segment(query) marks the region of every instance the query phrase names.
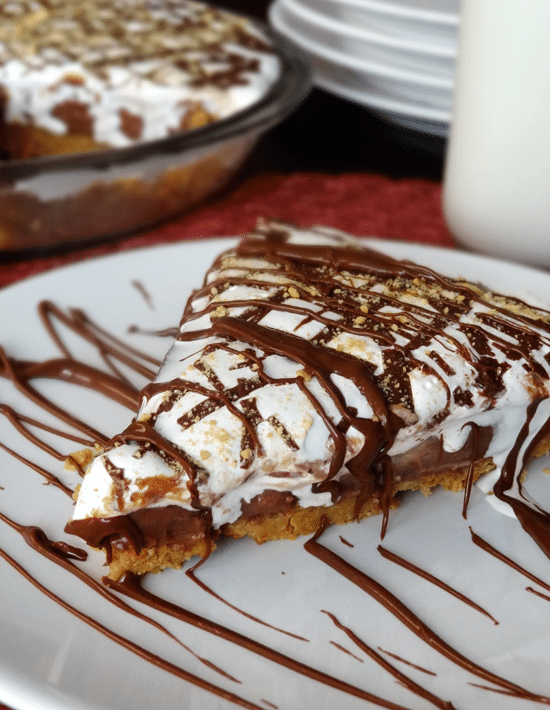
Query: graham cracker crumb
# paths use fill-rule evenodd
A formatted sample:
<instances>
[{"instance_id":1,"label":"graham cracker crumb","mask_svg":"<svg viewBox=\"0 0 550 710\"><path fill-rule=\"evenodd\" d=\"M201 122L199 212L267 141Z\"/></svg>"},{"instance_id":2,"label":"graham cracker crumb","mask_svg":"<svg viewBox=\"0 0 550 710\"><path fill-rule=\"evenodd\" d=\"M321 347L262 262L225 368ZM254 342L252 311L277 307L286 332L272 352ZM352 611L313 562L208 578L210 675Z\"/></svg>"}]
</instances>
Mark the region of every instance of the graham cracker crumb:
<instances>
[{"instance_id":1,"label":"graham cracker crumb","mask_svg":"<svg viewBox=\"0 0 550 710\"><path fill-rule=\"evenodd\" d=\"M87 448L71 453L65 460L63 468L67 471L77 471L87 467L92 461L94 457L94 450Z\"/></svg>"}]
</instances>

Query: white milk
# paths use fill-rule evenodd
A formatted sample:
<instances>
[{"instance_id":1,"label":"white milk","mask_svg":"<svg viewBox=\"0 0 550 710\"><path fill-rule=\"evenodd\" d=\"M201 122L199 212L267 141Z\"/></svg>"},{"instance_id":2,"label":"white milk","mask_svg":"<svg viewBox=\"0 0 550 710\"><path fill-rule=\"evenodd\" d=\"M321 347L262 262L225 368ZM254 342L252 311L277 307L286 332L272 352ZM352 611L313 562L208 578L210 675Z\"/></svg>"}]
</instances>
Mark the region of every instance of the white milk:
<instances>
[{"instance_id":1,"label":"white milk","mask_svg":"<svg viewBox=\"0 0 550 710\"><path fill-rule=\"evenodd\" d=\"M444 211L450 229L459 244L479 252L543 266L550 266L550 0L463 0L451 135L449 143L444 182Z\"/></svg>"}]
</instances>

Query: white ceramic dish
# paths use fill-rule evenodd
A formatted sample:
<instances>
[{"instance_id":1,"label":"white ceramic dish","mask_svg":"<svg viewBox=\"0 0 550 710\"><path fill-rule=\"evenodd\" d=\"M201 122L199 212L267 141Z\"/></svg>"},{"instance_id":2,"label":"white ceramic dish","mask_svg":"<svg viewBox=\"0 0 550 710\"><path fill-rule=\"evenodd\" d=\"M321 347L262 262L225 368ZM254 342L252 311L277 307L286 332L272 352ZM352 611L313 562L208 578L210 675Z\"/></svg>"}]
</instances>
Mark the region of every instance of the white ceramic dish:
<instances>
[{"instance_id":1,"label":"white ceramic dish","mask_svg":"<svg viewBox=\"0 0 550 710\"><path fill-rule=\"evenodd\" d=\"M353 70L366 76L370 79L386 82L393 80L430 88L440 91L445 94L453 91L453 78L440 77L429 74L413 71L381 62L370 61L358 58L328 47L316 41L309 36L297 30L288 15L285 6L277 0L269 9L269 19L272 26L308 54L312 55Z\"/></svg>"},{"instance_id":2,"label":"white ceramic dish","mask_svg":"<svg viewBox=\"0 0 550 710\"><path fill-rule=\"evenodd\" d=\"M351 27L361 28L383 34L393 38L411 41L418 41L443 45L450 48L455 47L457 41L458 15L450 13L430 13L425 11L413 12L412 8L401 8L392 4L376 2L369 0L299 0L300 4L327 17L344 23Z\"/></svg>"},{"instance_id":3,"label":"white ceramic dish","mask_svg":"<svg viewBox=\"0 0 550 710\"><path fill-rule=\"evenodd\" d=\"M322 59L312 56L310 61L314 74L314 83L326 90L362 103L367 106L372 105L376 96L382 101L392 102L395 106L399 105L404 114L416 116L429 120L449 122L453 95L449 92L443 92L433 88L409 84L399 81L387 80L383 81Z\"/></svg>"},{"instance_id":4,"label":"white ceramic dish","mask_svg":"<svg viewBox=\"0 0 550 710\"><path fill-rule=\"evenodd\" d=\"M366 2L366 3L377 2L385 7L389 10L395 8L395 12L409 12L416 14L424 12L433 15L449 14L455 15L459 13L461 0L356 0L361 3Z\"/></svg>"},{"instance_id":5,"label":"white ceramic dish","mask_svg":"<svg viewBox=\"0 0 550 710\"><path fill-rule=\"evenodd\" d=\"M337 52L324 49L298 35L293 27L287 24L280 6L276 4L271 9L271 23L282 33L289 37L307 51L314 74L314 84L329 92L382 112L384 118L407 128L442 137L447 136L450 119L452 99L452 84L431 77L415 75L412 81L410 73L405 73L383 66L359 61Z\"/></svg>"},{"instance_id":6,"label":"white ceramic dish","mask_svg":"<svg viewBox=\"0 0 550 710\"><path fill-rule=\"evenodd\" d=\"M440 46L433 37L427 41L423 41L413 32L404 33L404 36L393 36L384 32L378 32L371 28L365 29L352 23L328 16L318 5L309 4L301 0L279 0L316 27L322 27L348 38L355 38L377 45L381 45L396 49L406 49L421 54L425 54L437 57L449 57L454 58L456 54L456 46Z\"/></svg>"},{"instance_id":7,"label":"white ceramic dish","mask_svg":"<svg viewBox=\"0 0 550 710\"><path fill-rule=\"evenodd\" d=\"M394 124L403 128L436 137L446 139L449 133L449 123L446 121L441 121L431 120L420 117L410 116L402 112L402 108L398 107L394 110L383 108L379 109L372 107L377 114L386 121Z\"/></svg>"},{"instance_id":8,"label":"white ceramic dish","mask_svg":"<svg viewBox=\"0 0 550 710\"><path fill-rule=\"evenodd\" d=\"M456 48L405 40L355 27L325 16L300 4L294 0L276 0L286 25L291 27L297 33L329 50L334 50L352 58L379 63L409 71L423 73L450 80L454 76Z\"/></svg>"},{"instance_id":9,"label":"white ceramic dish","mask_svg":"<svg viewBox=\"0 0 550 710\"><path fill-rule=\"evenodd\" d=\"M426 710L434 705L406 689L368 657L324 612L329 612L401 672L461 710L523 710L536 704L478 687L492 685L445 659L352 583L304 551L302 541L269 543L261 547L244 540L224 543L196 574L213 590L240 609L308 640L297 640L244 617L195 585L183 572L168 571L147 581L150 589L170 600L304 663L409 709ZM376 518L327 532L320 542L393 592L447 642L476 663L539 694L550 695L547 667L550 650L549 601L524 591L535 584L471 543L469 528L548 583L550 579L550 563L513 518L496 511L479 489L474 489L467 520L461 518L462 497L440 492L427 499L413 494L391 516L383 546L440 578L481 605L499 621L498 625L444 591L380 556L380 520ZM20 710L149 710L153 707L226 710L237 706L170 674L110 640L47 597L0 558L0 701ZM90 261L33 278L1 291L2 346L17 359L42 359L60 354L46 335L35 312L38 301L49 298L62 307L80 307L96 322L140 348L160 356L167 347L164 339L143 332L176 325L186 298L216 254L228 245L227 239L157 247ZM62 599L147 650L246 699L257 708L347 710L377 707L289 670L229 642L132 602L132 606L153 617L195 652L234 676L240 683L229 680L203 664L160 630L112 605L73 576L31 550L17 533L0 521L0 547ZM51 539L75 542L62 532L71 507L70 499L0 448L0 511L22 524L39 524ZM373 241L374 245L394 256L419 261L452 275L482 280L492 289L549 296L550 276L542 272L464 253L407 244ZM74 388L43 380L35 386L106 433L123 427L131 415L120 407L105 407L105 402L84 389L76 398ZM75 474L60 472L62 465L15 433L5 417L0 417L0 441L73 484ZM531 465L526 487L548 507L548 478L542 473L546 460ZM1 401L33 416L36 409L0 378ZM104 573L101 555L92 554L87 563L76 563L96 580ZM76 357L91 357L94 349L71 336L71 348ZM131 325L140 324L142 332L128 334ZM60 440L52 434L50 442L61 449Z\"/></svg>"}]
</instances>

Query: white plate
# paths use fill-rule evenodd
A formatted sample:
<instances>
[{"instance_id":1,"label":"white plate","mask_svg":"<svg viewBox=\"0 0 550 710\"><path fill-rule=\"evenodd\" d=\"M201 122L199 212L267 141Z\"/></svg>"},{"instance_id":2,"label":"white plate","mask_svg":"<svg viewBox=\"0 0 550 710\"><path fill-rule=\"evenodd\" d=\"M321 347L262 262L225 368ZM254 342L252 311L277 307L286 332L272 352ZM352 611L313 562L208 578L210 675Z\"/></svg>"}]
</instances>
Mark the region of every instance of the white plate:
<instances>
[{"instance_id":1,"label":"white plate","mask_svg":"<svg viewBox=\"0 0 550 710\"><path fill-rule=\"evenodd\" d=\"M458 24L458 15L443 14L435 20L432 13L395 12L395 6L364 0L297 0L300 4L325 16L346 23L346 25L369 30L384 34L395 38L425 42L429 42L450 47L456 47Z\"/></svg>"},{"instance_id":2,"label":"white plate","mask_svg":"<svg viewBox=\"0 0 550 710\"><path fill-rule=\"evenodd\" d=\"M447 137L449 128L448 118L449 113L430 109L386 96L379 92L359 90L347 87L320 76L315 83L321 88L329 92L374 110L388 120L401 126L440 137Z\"/></svg>"},{"instance_id":3,"label":"white plate","mask_svg":"<svg viewBox=\"0 0 550 710\"><path fill-rule=\"evenodd\" d=\"M415 14L424 12L438 16L442 14L446 14L457 15L460 10L461 0L376 0L380 4L387 8L387 12L395 8L396 12L410 12ZM373 3L375 0L354 0L361 4L365 2L369 4Z\"/></svg>"},{"instance_id":4,"label":"white plate","mask_svg":"<svg viewBox=\"0 0 550 710\"><path fill-rule=\"evenodd\" d=\"M390 112L422 121L427 125L432 124L438 124L438 134L442 130L446 134L451 115L450 106L446 108L444 102L435 101L429 96L416 94L415 101L411 86L408 93L400 92L401 84L389 82L377 82L369 78L345 68L315 57L311 57L311 64L313 71L314 84L326 91L368 107Z\"/></svg>"},{"instance_id":5,"label":"white plate","mask_svg":"<svg viewBox=\"0 0 550 710\"><path fill-rule=\"evenodd\" d=\"M292 0L277 0L271 10L277 9L285 24L297 35L316 44L327 51L335 51L354 60L376 63L401 70L428 75L444 80L452 81L455 68L455 48L433 46L416 42L406 42L384 35L352 27L322 15Z\"/></svg>"},{"instance_id":6,"label":"white plate","mask_svg":"<svg viewBox=\"0 0 550 710\"><path fill-rule=\"evenodd\" d=\"M449 132L449 123L442 121L435 121L409 115L399 112L398 107L396 110L378 109L373 106L373 110L384 120L406 129L422 133L439 138L446 139Z\"/></svg>"},{"instance_id":7,"label":"white plate","mask_svg":"<svg viewBox=\"0 0 550 710\"><path fill-rule=\"evenodd\" d=\"M405 19L416 20L433 25L457 26L459 22L459 8L460 0L329 0L331 1L375 12Z\"/></svg>"},{"instance_id":8,"label":"white plate","mask_svg":"<svg viewBox=\"0 0 550 710\"><path fill-rule=\"evenodd\" d=\"M355 40L359 43L357 53L361 53L361 49L367 44L380 45L396 51L407 50L415 54L424 54L439 59L454 59L456 55L456 46L440 45L434 40L425 42L414 35L407 37L395 37L385 33L363 28L348 22L327 16L316 8L312 8L300 0L278 0L297 16L317 30L321 28L330 32L335 36L347 41Z\"/></svg>"},{"instance_id":9,"label":"white plate","mask_svg":"<svg viewBox=\"0 0 550 710\"><path fill-rule=\"evenodd\" d=\"M299 31L289 19L285 6L277 1L269 9L269 19L274 28L304 50L305 52L371 77L380 78L385 81L390 80L439 89L445 92L452 92L454 83L453 77L444 77L413 71L382 62L370 61L352 56L319 43L306 34Z\"/></svg>"},{"instance_id":10,"label":"white plate","mask_svg":"<svg viewBox=\"0 0 550 710\"><path fill-rule=\"evenodd\" d=\"M245 539L223 544L197 573L206 584L240 609L308 639L301 642L245 618L193 584L182 572L168 571L149 580L152 589L173 601L314 667L413 710L426 710L434 706L404 688L363 653L322 611L329 611L373 649L379 647L438 675L429 675L387 655L386 659L423 686L451 702L457 710L526 710L535 704L475 687L472 683L490 685L449 662L416 637L364 592L304 551L302 541L269 543L260 547ZM535 692L549 695L550 603L524 591L532 583L472 544L468 527L549 583L550 563L513 518L497 513L479 489L474 490L467 522L461 516L462 496L440 492L427 499L412 494L391 517L384 546L434 574L480 603L500 622L498 626L464 603L378 555L380 520L376 518L327 532L321 542L386 586L447 641L472 660ZM0 700L19 710L146 710L156 707L196 710L225 710L233 705L166 672L117 645L52 601L0 558ZM176 324L186 298L227 239L145 249L86 262L32 278L0 292L1 340L7 352L17 358L41 359L59 354L38 322L35 305L43 298L84 309L92 319L131 342L160 356L167 346L159 337L127 333L133 323L154 331ZM31 550L12 529L0 522L0 546L45 585L75 607L152 652L269 710L320 710L376 708L371 704L315 682L200 630L143 608L196 652L242 681L239 685L209 669L154 627L116 608L71 575ZM71 501L53 486L45 486L38 475L0 450L0 510L23 524L39 524L53 540L76 541L63 533ZM465 253L382 241L378 247L392 255L424 262L446 273L484 281L493 289L549 295L550 275L538 271ZM41 382L36 385L109 434L123 427L131 414L119 408L106 407L100 399L54 382ZM0 440L51 471L61 465L15 434L4 418L0 418ZM0 378L0 399L32 415L34 409ZM94 554L81 566L97 579L103 572L101 555ZM528 487L549 482L541 473L544 463L531 465ZM151 295L152 308L135 285L136 280ZM84 356L89 347L74 342L75 355ZM57 472L68 480L76 475Z\"/></svg>"}]
</instances>

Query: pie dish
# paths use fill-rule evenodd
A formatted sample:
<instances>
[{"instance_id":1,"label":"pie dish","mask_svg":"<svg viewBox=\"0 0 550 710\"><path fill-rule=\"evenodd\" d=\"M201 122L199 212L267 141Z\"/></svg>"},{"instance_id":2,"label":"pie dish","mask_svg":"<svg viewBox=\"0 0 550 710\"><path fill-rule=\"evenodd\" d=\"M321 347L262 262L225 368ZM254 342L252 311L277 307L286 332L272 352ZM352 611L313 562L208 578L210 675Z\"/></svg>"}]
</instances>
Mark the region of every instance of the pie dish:
<instances>
[{"instance_id":1,"label":"pie dish","mask_svg":"<svg viewBox=\"0 0 550 710\"><path fill-rule=\"evenodd\" d=\"M152 226L194 206L223 187L238 170L260 137L283 119L305 98L309 85L308 70L290 44L254 21L189 0L88 0L84 3L59 2L3 5L0 32L0 250L11 251L48 248L123 235Z\"/></svg>"}]
</instances>

